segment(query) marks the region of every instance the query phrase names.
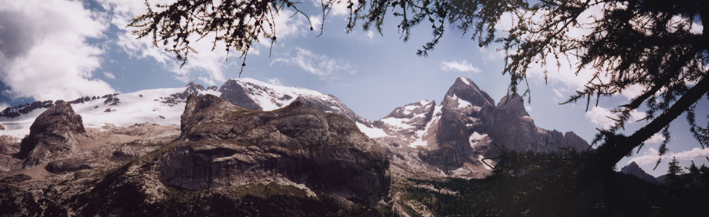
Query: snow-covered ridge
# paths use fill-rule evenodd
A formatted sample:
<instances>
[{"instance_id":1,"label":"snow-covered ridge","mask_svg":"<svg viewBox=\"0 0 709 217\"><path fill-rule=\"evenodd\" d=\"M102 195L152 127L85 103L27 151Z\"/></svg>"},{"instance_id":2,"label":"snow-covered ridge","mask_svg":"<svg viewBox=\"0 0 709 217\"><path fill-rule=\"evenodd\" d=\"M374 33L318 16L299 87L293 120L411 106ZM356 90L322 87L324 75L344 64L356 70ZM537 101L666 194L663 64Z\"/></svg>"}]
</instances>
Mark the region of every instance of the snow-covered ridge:
<instances>
[{"instance_id":1,"label":"snow-covered ridge","mask_svg":"<svg viewBox=\"0 0 709 217\"><path fill-rule=\"evenodd\" d=\"M167 88L144 90L123 94L117 93L100 96L88 96L69 101L74 111L81 116L85 127L94 128L126 127L138 123L156 123L162 125L180 125L180 117L184 110L184 104L187 96L191 94L202 95L206 94L219 95L214 86L206 89L199 85L191 83L185 87L179 88ZM27 111L27 104L5 109L4 115L0 119L0 123L6 128L1 134L22 138L29 133L29 129L36 117L61 100L42 102L42 106ZM19 111L25 109L25 113L10 113L14 111Z\"/></svg>"},{"instance_id":2,"label":"snow-covered ridge","mask_svg":"<svg viewBox=\"0 0 709 217\"><path fill-rule=\"evenodd\" d=\"M270 84L249 78L240 78L238 79L231 79L241 86L247 92L247 96L258 104L265 111L272 111L286 106L293 102L298 96L306 96L318 98L325 100L330 100L331 97L322 93L304 88L288 87Z\"/></svg>"},{"instance_id":3,"label":"snow-covered ridge","mask_svg":"<svg viewBox=\"0 0 709 217\"><path fill-rule=\"evenodd\" d=\"M215 86L206 88L194 82L179 88L167 88L143 90L130 93L122 93L108 94L101 96L88 96L68 101L76 113L82 116L85 127L96 128L126 127L138 123L156 123L162 125L179 125L188 95L204 95L209 94L218 96L240 106L248 108L269 111L285 107L297 99L309 106L318 108L326 112L338 114L348 117L364 127L371 127L371 122L357 115L334 96L303 88L287 87L271 84L248 78L241 78L228 80L221 88ZM0 133L21 138L29 133L29 128L36 118L43 112L54 105L55 101L39 102L8 108L0 114L0 122L6 129ZM229 99L240 99L235 101Z\"/></svg>"}]
</instances>

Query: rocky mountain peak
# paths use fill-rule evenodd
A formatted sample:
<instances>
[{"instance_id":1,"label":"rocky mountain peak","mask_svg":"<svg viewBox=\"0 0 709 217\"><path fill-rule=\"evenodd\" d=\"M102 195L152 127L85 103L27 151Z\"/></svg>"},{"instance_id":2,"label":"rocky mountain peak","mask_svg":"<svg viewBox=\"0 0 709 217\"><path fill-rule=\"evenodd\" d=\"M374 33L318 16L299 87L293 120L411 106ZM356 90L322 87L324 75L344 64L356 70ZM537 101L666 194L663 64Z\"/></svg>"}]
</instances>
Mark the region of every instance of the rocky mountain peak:
<instances>
[{"instance_id":1,"label":"rocky mountain peak","mask_svg":"<svg viewBox=\"0 0 709 217\"><path fill-rule=\"evenodd\" d=\"M226 82L219 88L219 92L221 92L220 98L228 101L234 104L248 109L257 110L262 110L262 108L257 102L250 98L248 93L253 90L243 87L241 80L231 79Z\"/></svg>"},{"instance_id":2,"label":"rocky mountain peak","mask_svg":"<svg viewBox=\"0 0 709 217\"><path fill-rule=\"evenodd\" d=\"M623 167L621 170L622 173L632 175L637 177L654 184L660 184L655 177L647 173L638 166L635 162L631 162L631 163Z\"/></svg>"},{"instance_id":3,"label":"rocky mountain peak","mask_svg":"<svg viewBox=\"0 0 709 217\"><path fill-rule=\"evenodd\" d=\"M418 102L408 104L402 107L397 107L390 113L381 119L373 122L373 126L381 129L389 135L397 136L410 137L417 133L416 132L425 128L428 122L432 119L436 105L435 101L423 100Z\"/></svg>"},{"instance_id":4,"label":"rocky mountain peak","mask_svg":"<svg viewBox=\"0 0 709 217\"><path fill-rule=\"evenodd\" d=\"M66 156L72 153L78 143L74 137L85 133L81 115L76 114L69 103L60 101L52 107L45 111L35 119L34 123L30 126L30 134L22 140L19 153L17 155L18 158L25 159L24 166L27 167L36 166L54 159Z\"/></svg>"},{"instance_id":5,"label":"rocky mountain peak","mask_svg":"<svg viewBox=\"0 0 709 217\"><path fill-rule=\"evenodd\" d=\"M205 91L205 88L201 85L194 82L190 82L189 84L184 87L186 87L184 91L172 94L164 99L164 103L173 103L182 102L186 100L188 96L193 95L200 95L200 91Z\"/></svg>"},{"instance_id":6,"label":"rocky mountain peak","mask_svg":"<svg viewBox=\"0 0 709 217\"><path fill-rule=\"evenodd\" d=\"M361 123L367 126L371 126L371 122L363 117L359 116L336 97L329 94L323 94L319 92L302 88L288 87L280 86L266 83L252 79L244 78L240 79L232 79L226 82L219 90L221 98L241 107L254 110L271 111L284 107L297 100L310 107L319 109L328 113L338 114L347 117L356 122Z\"/></svg>"},{"instance_id":7,"label":"rocky mountain peak","mask_svg":"<svg viewBox=\"0 0 709 217\"><path fill-rule=\"evenodd\" d=\"M459 77L449 89L445 96L442 104L449 107L466 108L464 107L482 108L490 106L494 106L494 100L485 92L480 89L471 79L463 77Z\"/></svg>"},{"instance_id":8,"label":"rocky mountain peak","mask_svg":"<svg viewBox=\"0 0 709 217\"><path fill-rule=\"evenodd\" d=\"M402 107L397 107L382 119L391 118L405 118L409 119L413 118L417 116L430 116L435 108L435 101L425 100L417 102L408 104Z\"/></svg>"},{"instance_id":9,"label":"rocky mountain peak","mask_svg":"<svg viewBox=\"0 0 709 217\"><path fill-rule=\"evenodd\" d=\"M517 115L520 116L529 116L529 115L526 111L524 105L524 99L520 96L518 94L514 93L513 95L509 95L503 96L503 97L498 103L496 107L499 110L511 111L512 113Z\"/></svg>"},{"instance_id":10,"label":"rocky mountain peak","mask_svg":"<svg viewBox=\"0 0 709 217\"><path fill-rule=\"evenodd\" d=\"M155 164L144 174L154 174L155 178L167 185L193 190L230 186L237 186L251 183L272 182L288 184L301 184L309 188L347 198L356 198L374 204L387 195L390 183L388 158L384 149L358 130L354 122L343 116L325 112L296 101L281 109L270 111L258 111L242 108L212 95L198 96L192 95L188 98L185 111L182 117L182 135L173 149L157 158Z\"/></svg>"},{"instance_id":11,"label":"rocky mountain peak","mask_svg":"<svg viewBox=\"0 0 709 217\"><path fill-rule=\"evenodd\" d=\"M202 137L209 135L201 135L194 132L196 126L205 119L210 120L216 117L224 116L226 112L245 110L244 108L237 106L211 94L208 94L201 97L197 95L188 95L187 101L184 112L181 117L181 130L183 136L190 135L195 138L190 139L202 139Z\"/></svg>"}]
</instances>

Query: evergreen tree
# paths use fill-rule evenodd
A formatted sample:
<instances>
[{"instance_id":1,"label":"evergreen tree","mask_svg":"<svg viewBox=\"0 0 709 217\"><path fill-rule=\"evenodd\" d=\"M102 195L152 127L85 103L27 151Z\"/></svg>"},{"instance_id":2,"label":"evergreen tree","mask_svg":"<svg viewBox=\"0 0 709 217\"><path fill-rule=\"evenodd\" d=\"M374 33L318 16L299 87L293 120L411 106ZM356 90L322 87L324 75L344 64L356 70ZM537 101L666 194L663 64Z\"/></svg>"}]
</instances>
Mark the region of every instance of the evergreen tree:
<instances>
[{"instance_id":1,"label":"evergreen tree","mask_svg":"<svg viewBox=\"0 0 709 217\"><path fill-rule=\"evenodd\" d=\"M668 174L668 179L671 181L675 181L679 179L679 175L682 175L684 172L682 168L679 163L679 161L675 158L677 157L673 157L673 160L669 162L668 167L667 176Z\"/></svg>"},{"instance_id":2,"label":"evergreen tree","mask_svg":"<svg viewBox=\"0 0 709 217\"><path fill-rule=\"evenodd\" d=\"M686 168L692 176L697 176L701 173L700 172L699 168L695 165L694 161L691 161L691 166Z\"/></svg>"}]
</instances>

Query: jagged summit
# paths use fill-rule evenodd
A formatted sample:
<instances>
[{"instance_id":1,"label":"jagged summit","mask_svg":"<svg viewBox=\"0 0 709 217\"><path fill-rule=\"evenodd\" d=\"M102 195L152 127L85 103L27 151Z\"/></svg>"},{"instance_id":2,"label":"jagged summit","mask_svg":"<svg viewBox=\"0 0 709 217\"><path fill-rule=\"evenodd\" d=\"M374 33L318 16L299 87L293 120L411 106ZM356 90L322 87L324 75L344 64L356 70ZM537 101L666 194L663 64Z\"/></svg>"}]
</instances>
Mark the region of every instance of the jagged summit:
<instances>
[{"instance_id":1,"label":"jagged summit","mask_svg":"<svg viewBox=\"0 0 709 217\"><path fill-rule=\"evenodd\" d=\"M507 95L502 98L498 103L496 107L497 107L497 109L502 110L513 111L511 112L520 116L529 116L529 115L525 109L524 104L524 99L520 96L518 94L514 93L513 95Z\"/></svg>"},{"instance_id":2,"label":"jagged summit","mask_svg":"<svg viewBox=\"0 0 709 217\"><path fill-rule=\"evenodd\" d=\"M491 170L479 160L485 157L494 157L499 155L499 149L492 147L493 143L507 150L522 151L532 151L544 153L562 151L555 145L580 151L584 151L589 147L588 143L572 132L562 133L555 130L548 130L538 127L526 111L521 97L516 94L504 97L496 104L489 95L468 78L461 77L456 79L445 95L441 104L436 106L435 102L426 100L399 107L383 118L375 121L372 128L359 126L365 132L390 149L396 156L407 156L405 161L393 161L393 165L405 168L412 168L411 161L420 161L441 169L449 175L468 177L480 177ZM419 157L409 154L412 152L420 152ZM411 148L421 150L411 152Z\"/></svg>"},{"instance_id":3,"label":"jagged summit","mask_svg":"<svg viewBox=\"0 0 709 217\"><path fill-rule=\"evenodd\" d=\"M624 173L625 174L632 175L651 183L656 184L660 184L655 177L647 173L643 170L633 161L627 165L622 168L621 168L620 172Z\"/></svg>"},{"instance_id":4,"label":"jagged summit","mask_svg":"<svg viewBox=\"0 0 709 217\"><path fill-rule=\"evenodd\" d=\"M24 160L23 167L33 167L48 162L52 160L72 154L78 144L76 137L82 135L86 132L80 115L77 115L69 104L65 102L59 102L38 116L30 128L30 134L22 140L19 153L15 156Z\"/></svg>"},{"instance_id":5,"label":"jagged summit","mask_svg":"<svg viewBox=\"0 0 709 217\"><path fill-rule=\"evenodd\" d=\"M460 77L455 80L454 84L450 87L443 102L444 105L448 103L454 103L460 107L464 107L468 104L478 107L493 106L495 101L485 92L480 89L470 78Z\"/></svg>"},{"instance_id":6,"label":"jagged summit","mask_svg":"<svg viewBox=\"0 0 709 217\"><path fill-rule=\"evenodd\" d=\"M230 79L218 89L221 93L220 98L224 99L237 105L250 109L257 110L270 111L284 107L295 101L299 101L309 106L317 108L329 113L339 114L347 117L359 123L369 126L372 125L370 121L358 115L350 109L335 96L303 88L287 87L270 84L249 78L241 78L237 79Z\"/></svg>"},{"instance_id":7,"label":"jagged summit","mask_svg":"<svg viewBox=\"0 0 709 217\"><path fill-rule=\"evenodd\" d=\"M500 153L492 146L493 142L506 150L548 152L561 151L554 144L577 150L586 150L589 144L572 132L561 133L555 130L546 130L535 125L534 121L524 109L524 103L518 95L505 96L497 103L469 78L460 77L455 80L439 105L433 100L424 100L397 107L384 117L372 122L359 116L336 97L308 89L275 85L248 78L230 79L219 88L215 86L207 88L193 82L184 87L147 90L122 94L108 94L102 97L85 97L70 101L75 111L83 117L84 126L97 128L124 127L139 123L149 122L164 125L180 125L183 113L195 106L188 103L189 96L203 96L214 101L218 98L228 101L224 110L233 110L228 105L259 111L275 111L294 103L345 117L355 122L358 129L399 157L392 164L411 174L444 174L456 176L479 177L491 170L479 161L484 157L495 157ZM42 101L34 106L38 108L16 118L0 117L0 123L7 128L5 132L16 132L24 125L27 130L33 119L28 116L46 110ZM188 123L182 123L183 134L191 128ZM5 109L11 111L20 111L24 108ZM20 138L26 133L17 133Z\"/></svg>"}]
</instances>

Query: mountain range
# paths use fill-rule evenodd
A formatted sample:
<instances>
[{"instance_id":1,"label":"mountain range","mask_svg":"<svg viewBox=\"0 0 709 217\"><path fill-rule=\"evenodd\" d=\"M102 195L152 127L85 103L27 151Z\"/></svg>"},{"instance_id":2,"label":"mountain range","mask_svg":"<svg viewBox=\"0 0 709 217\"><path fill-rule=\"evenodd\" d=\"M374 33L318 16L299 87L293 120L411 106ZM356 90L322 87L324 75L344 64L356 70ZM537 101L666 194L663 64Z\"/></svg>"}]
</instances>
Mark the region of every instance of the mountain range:
<instances>
[{"instance_id":1,"label":"mountain range","mask_svg":"<svg viewBox=\"0 0 709 217\"><path fill-rule=\"evenodd\" d=\"M154 123L162 125L179 125L187 97L192 94L200 96L212 94L241 107L254 110L271 111L282 108L296 101L325 112L341 115L353 120L361 131L392 152L393 165L407 175L426 174L434 176L480 177L490 172L490 167L481 161L486 158L494 157L502 150L549 152L571 149L581 151L589 147L588 143L572 132L563 133L538 127L526 111L522 100L518 95L505 96L497 103L470 79L461 77L455 80L440 104L430 100L424 100L399 107L381 119L370 121L356 114L335 96L307 89L274 85L248 78L230 79L221 86L204 87L193 82L184 87L146 90L123 94L114 93L97 96L88 96L66 101L81 116L86 127L108 129L115 127L127 127L137 123ZM62 100L52 101L41 101L7 108L0 113L0 124L6 128L3 133L21 138L28 134L29 126L39 114ZM489 161L490 166L496 162Z\"/></svg>"},{"instance_id":2,"label":"mountain range","mask_svg":"<svg viewBox=\"0 0 709 217\"><path fill-rule=\"evenodd\" d=\"M418 207L402 200L400 188L409 180L434 180L448 177L468 179L481 178L491 173L496 162L494 158L504 151L533 152L540 153L582 151L590 149L589 144L572 132L563 133L538 127L526 111L520 95L508 95L496 102L470 79L461 77L454 81L439 105L434 100L423 100L398 107L382 118L372 121L359 116L336 97L307 89L274 85L252 79L231 79L221 86L204 87L193 82L181 88L154 89L121 94L117 93L83 97L72 100L41 101L7 108L0 113L0 186L0 205L17 207L16 213L24 215L53 215L46 210L55 209L80 215L145 215L148 211L155 215L167 215L174 208L192 210L198 215L225 211L191 206L220 200L229 203L246 200L248 195L259 195L264 201L232 207L235 213L250 209L284 211L262 207L281 203L280 196L290 197L283 205L292 215L329 215L343 209L356 213L362 212L347 204L357 203L365 207L391 207L394 212L405 213L404 207ZM656 180L633 163L620 171L650 181ZM324 212L301 209L302 203L326 205ZM415 186L446 194L456 194L445 189L427 185ZM140 204L132 204L133 197L144 198ZM31 201L56 201L39 204ZM43 214L34 213L38 206ZM55 192L39 194L29 192Z\"/></svg>"},{"instance_id":3,"label":"mountain range","mask_svg":"<svg viewBox=\"0 0 709 217\"><path fill-rule=\"evenodd\" d=\"M482 160L498 155L500 150L547 152L571 150L583 151L590 147L588 143L572 132L561 133L555 130L547 130L535 125L534 121L525 110L523 100L518 95L505 96L497 103L470 79L461 77L454 81L440 104L430 100L424 100L399 107L381 119L372 121L359 116L335 96L307 89L274 85L248 78L230 79L221 86L204 87L193 82L184 87L146 90L123 94L118 93L84 97L67 101L81 117L85 127L107 129L118 127L127 127L137 123L154 123L167 126L180 124L180 116L183 112L187 97L192 94L200 96L212 94L241 107L254 110L271 111L282 108L296 101L328 113L338 114L353 120L361 131L390 151L393 165L407 175L424 174L432 176L481 177L490 172L489 165L495 165L493 160L483 164ZM63 100L51 101L41 101L7 108L0 113L0 124L6 128L3 133L20 138L29 133L29 125L42 112Z\"/></svg>"}]
</instances>

